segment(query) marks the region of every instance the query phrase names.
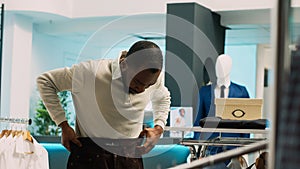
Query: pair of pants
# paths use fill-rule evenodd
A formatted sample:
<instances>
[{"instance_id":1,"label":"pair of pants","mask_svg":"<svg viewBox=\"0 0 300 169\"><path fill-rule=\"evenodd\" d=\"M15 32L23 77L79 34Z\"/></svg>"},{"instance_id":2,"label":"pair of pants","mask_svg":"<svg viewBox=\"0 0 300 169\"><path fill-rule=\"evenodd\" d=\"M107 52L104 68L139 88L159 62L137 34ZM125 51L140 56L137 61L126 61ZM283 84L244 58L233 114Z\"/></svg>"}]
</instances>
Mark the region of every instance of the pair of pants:
<instances>
[{"instance_id":1,"label":"pair of pants","mask_svg":"<svg viewBox=\"0 0 300 169\"><path fill-rule=\"evenodd\" d=\"M68 160L67 169L127 169L143 169L143 164L142 160L141 155L136 154L135 150L136 146L141 141L137 139L121 139L116 140L112 139L105 139L99 138L95 139L87 138L78 138L82 145L82 147L79 147L73 143L71 143L71 152Z\"/></svg>"}]
</instances>

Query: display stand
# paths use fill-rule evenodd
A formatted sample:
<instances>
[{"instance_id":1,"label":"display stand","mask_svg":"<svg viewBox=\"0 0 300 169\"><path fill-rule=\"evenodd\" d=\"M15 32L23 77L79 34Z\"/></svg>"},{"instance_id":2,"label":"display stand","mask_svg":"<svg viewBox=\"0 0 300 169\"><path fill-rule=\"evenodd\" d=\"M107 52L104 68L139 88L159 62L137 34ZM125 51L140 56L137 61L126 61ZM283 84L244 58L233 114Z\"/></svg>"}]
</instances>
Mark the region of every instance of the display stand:
<instances>
[{"instance_id":1,"label":"display stand","mask_svg":"<svg viewBox=\"0 0 300 169\"><path fill-rule=\"evenodd\" d=\"M197 155L195 146L202 146L199 157L204 157L205 155L204 151L207 147L208 146L245 146L258 142L263 141L267 141L267 137L257 138L247 138L221 137L222 132L223 133L237 133L254 134L258 134L267 135L268 134L270 130L268 129L243 129L221 128L213 128L191 127L170 127L166 126L164 131L181 131L182 133L180 144L191 147L190 150L191 157L191 161L192 161L198 158ZM184 136L184 132L191 132L212 133L219 133L220 137L217 137L213 139L207 140L199 140L185 139Z\"/></svg>"}]
</instances>

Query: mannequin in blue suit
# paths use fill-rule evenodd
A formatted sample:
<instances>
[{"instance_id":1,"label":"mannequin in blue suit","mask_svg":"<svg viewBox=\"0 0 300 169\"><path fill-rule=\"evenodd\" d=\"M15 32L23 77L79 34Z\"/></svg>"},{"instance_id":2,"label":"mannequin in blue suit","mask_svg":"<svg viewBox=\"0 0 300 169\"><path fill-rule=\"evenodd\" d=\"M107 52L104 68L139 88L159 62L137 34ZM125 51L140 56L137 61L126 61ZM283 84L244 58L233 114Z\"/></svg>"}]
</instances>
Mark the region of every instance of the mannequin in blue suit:
<instances>
[{"instance_id":1,"label":"mannequin in blue suit","mask_svg":"<svg viewBox=\"0 0 300 169\"><path fill-rule=\"evenodd\" d=\"M237 84L230 81L230 73L232 65L232 61L230 56L224 54L217 57L215 71L216 69L217 82L206 86L201 87L199 94L199 101L197 106L198 110L197 116L194 122L194 126L199 126L200 119L207 117L215 117L215 106L214 102L215 98L220 98L220 86L224 85L226 87L225 92L225 98L250 98L246 87ZM199 139L203 140L212 139L220 135L217 133L204 133L194 132L194 139ZM227 133L222 133L221 137L249 137L249 134ZM218 153L222 151L222 147L210 147L208 154L212 155ZM227 147L227 149L231 149L235 147Z\"/></svg>"},{"instance_id":2,"label":"mannequin in blue suit","mask_svg":"<svg viewBox=\"0 0 300 169\"><path fill-rule=\"evenodd\" d=\"M214 117L215 115L215 111L214 98L215 100L214 90L216 86L216 84L212 84L210 85L204 86L200 89L199 96L199 102L198 111L196 119L194 123L194 126L199 126L199 123L202 118L209 117ZM229 98L249 98L249 95L247 90L245 87L232 82L230 82L228 99ZM199 137L200 133L195 133L194 136L195 139L199 139Z\"/></svg>"}]
</instances>

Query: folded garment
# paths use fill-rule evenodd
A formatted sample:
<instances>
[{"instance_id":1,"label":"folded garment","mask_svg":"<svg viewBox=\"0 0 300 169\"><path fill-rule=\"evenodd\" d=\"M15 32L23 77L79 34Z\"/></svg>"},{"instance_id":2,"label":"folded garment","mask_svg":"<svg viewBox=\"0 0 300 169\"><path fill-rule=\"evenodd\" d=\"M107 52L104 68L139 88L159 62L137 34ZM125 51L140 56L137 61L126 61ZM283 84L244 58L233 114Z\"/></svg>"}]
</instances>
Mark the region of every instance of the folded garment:
<instances>
[{"instance_id":1,"label":"folded garment","mask_svg":"<svg viewBox=\"0 0 300 169\"><path fill-rule=\"evenodd\" d=\"M268 123L267 119L246 120L239 120L223 119L219 117L207 117L200 120L199 125L204 128L227 128L246 129L264 129L267 127L267 123Z\"/></svg>"}]
</instances>

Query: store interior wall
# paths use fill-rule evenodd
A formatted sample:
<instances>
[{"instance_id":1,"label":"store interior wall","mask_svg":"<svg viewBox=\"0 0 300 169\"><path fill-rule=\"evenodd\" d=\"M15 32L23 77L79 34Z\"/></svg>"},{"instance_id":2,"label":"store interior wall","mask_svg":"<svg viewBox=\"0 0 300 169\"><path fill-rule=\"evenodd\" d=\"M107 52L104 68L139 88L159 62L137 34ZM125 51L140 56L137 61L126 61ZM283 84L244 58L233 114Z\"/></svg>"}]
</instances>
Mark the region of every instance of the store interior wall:
<instances>
[{"instance_id":1,"label":"store interior wall","mask_svg":"<svg viewBox=\"0 0 300 169\"><path fill-rule=\"evenodd\" d=\"M272 100L275 96L274 89L274 78L273 79L275 71L274 64L274 60L272 60L272 53L271 48L269 44L261 44L257 45L257 54L256 77L257 81L256 82L257 87L256 94L257 98L263 98L264 102L267 103L272 101ZM263 118L271 119L270 118L270 113L267 112L275 112L275 107L270 104L264 104L263 109Z\"/></svg>"},{"instance_id":2,"label":"store interior wall","mask_svg":"<svg viewBox=\"0 0 300 169\"><path fill-rule=\"evenodd\" d=\"M220 1L218 0L196 0L192 1L188 0L163 0L152 2L153 1L141 0L125 1L121 0L107 1L90 0L86 1L78 0L69 0L61 1L45 0L41 1L33 0L25 0L21 1L17 0L2 0L1 2L6 4L6 10L25 11L34 11L44 13L51 13L69 18L95 17L100 16L115 16L130 15L144 13L166 13L166 3L180 3L195 2L204 6L214 11L230 11L243 10L264 9L273 8L273 2L269 0L254 0L256 1L240 0L239 1L233 0ZM299 4L299 0L297 0L296 5ZM40 14L40 17L43 18L43 14ZM58 16L53 16L54 19Z\"/></svg>"},{"instance_id":3,"label":"store interior wall","mask_svg":"<svg viewBox=\"0 0 300 169\"><path fill-rule=\"evenodd\" d=\"M31 76L32 40L32 26L30 18L22 16L15 15L7 17L8 21L4 24L8 26L3 29L6 33L4 36L3 64L3 68L2 72L3 76L2 83L3 81L1 90L3 91L1 98L5 98L6 99L1 99L2 103L1 111L1 115L4 117L24 118L28 117L29 111L29 104Z\"/></svg>"},{"instance_id":4,"label":"store interior wall","mask_svg":"<svg viewBox=\"0 0 300 169\"><path fill-rule=\"evenodd\" d=\"M232 70L230 76L231 81L232 81L238 84L245 86L249 92L250 98L256 98L256 68L257 64L256 63L257 45L253 44L252 45L248 44L250 45L226 45L225 48L225 53L231 56L232 60Z\"/></svg>"}]
</instances>

